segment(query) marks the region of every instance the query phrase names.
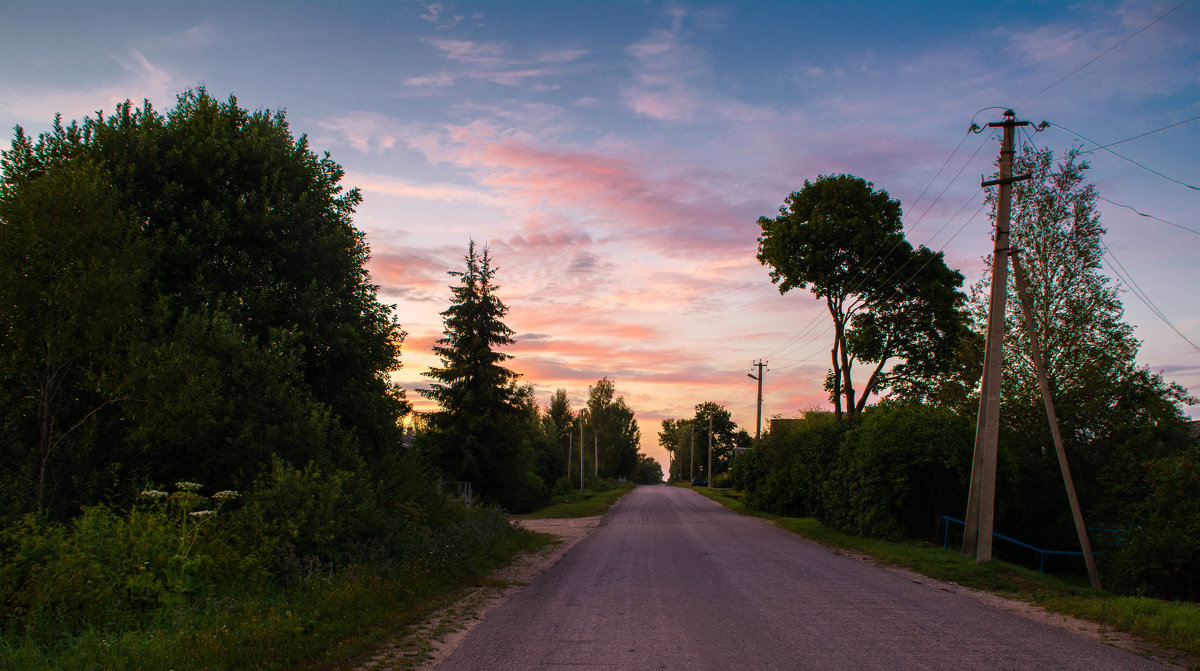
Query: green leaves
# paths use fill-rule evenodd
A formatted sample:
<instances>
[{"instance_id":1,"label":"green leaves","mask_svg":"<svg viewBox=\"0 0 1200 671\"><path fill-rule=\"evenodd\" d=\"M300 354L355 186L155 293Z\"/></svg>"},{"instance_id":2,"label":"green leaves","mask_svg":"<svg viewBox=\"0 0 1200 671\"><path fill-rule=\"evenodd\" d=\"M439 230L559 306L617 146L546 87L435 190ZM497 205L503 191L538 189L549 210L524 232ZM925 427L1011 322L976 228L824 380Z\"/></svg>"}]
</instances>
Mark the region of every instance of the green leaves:
<instances>
[{"instance_id":1,"label":"green leaves","mask_svg":"<svg viewBox=\"0 0 1200 671\"><path fill-rule=\"evenodd\" d=\"M964 276L946 267L942 255L922 247L915 251L903 236L900 203L861 178L848 175L826 175L805 184L803 189L788 196L775 220L761 216L758 261L771 267L770 276L782 294L800 287L825 300L834 325L833 366L827 385L837 416L841 417L843 398L848 415L860 413L871 395L891 386L913 386L915 379L933 377L953 362L959 339L966 336L965 296L959 291ZM856 395L852 370L857 363L872 365L860 395ZM886 364L895 358L902 362L885 371Z\"/></svg>"},{"instance_id":2,"label":"green leaves","mask_svg":"<svg viewBox=\"0 0 1200 671\"><path fill-rule=\"evenodd\" d=\"M4 337L0 345L0 433L5 469L0 471L0 497L20 510L59 493L58 511L67 514L104 495L91 474L110 472L170 479L184 473L232 487L243 487L268 468L270 454L346 467L383 459L399 441L398 420L409 408L401 390L388 380L405 335L388 306L380 304L364 267L370 252L350 218L362 195L341 186L343 170L327 156L311 153L305 138L294 139L283 113L243 110L232 97L222 103L200 88L183 93L167 115L125 102L112 114L65 125L59 120L35 141L19 130L4 158L0 189L0 324Z\"/></svg>"}]
</instances>

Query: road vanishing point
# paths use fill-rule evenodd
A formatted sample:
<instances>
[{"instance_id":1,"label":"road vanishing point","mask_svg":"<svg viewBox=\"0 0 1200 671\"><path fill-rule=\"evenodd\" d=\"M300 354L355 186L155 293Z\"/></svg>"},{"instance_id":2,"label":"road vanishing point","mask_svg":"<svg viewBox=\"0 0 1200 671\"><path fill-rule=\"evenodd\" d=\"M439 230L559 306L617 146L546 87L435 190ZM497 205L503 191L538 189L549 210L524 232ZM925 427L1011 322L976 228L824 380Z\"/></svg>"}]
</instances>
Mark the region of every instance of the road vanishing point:
<instances>
[{"instance_id":1,"label":"road vanishing point","mask_svg":"<svg viewBox=\"0 0 1200 671\"><path fill-rule=\"evenodd\" d=\"M848 557L755 518L739 515L686 488L642 485L621 499L607 514L602 524L551 568L484 617L437 668L444 671L637 670L975 669L1130 670L1176 668L946 589L946 585Z\"/></svg>"}]
</instances>

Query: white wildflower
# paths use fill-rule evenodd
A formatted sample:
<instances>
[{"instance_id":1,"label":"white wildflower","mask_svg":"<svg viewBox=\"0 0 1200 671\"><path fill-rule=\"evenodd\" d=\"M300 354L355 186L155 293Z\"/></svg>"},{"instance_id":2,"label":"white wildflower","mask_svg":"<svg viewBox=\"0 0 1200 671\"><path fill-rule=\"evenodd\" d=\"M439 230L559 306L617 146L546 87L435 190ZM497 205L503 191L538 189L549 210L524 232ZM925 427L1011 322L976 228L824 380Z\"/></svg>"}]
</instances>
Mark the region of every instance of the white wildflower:
<instances>
[{"instance_id":1,"label":"white wildflower","mask_svg":"<svg viewBox=\"0 0 1200 671\"><path fill-rule=\"evenodd\" d=\"M212 495L212 499L223 502L229 500L235 499L240 496L237 491L227 490L223 490Z\"/></svg>"},{"instance_id":2,"label":"white wildflower","mask_svg":"<svg viewBox=\"0 0 1200 671\"><path fill-rule=\"evenodd\" d=\"M180 481L175 483L175 487L177 490L189 492L198 492L202 487L200 484L188 481Z\"/></svg>"},{"instance_id":3,"label":"white wildflower","mask_svg":"<svg viewBox=\"0 0 1200 671\"><path fill-rule=\"evenodd\" d=\"M200 510L188 513L190 517L199 518L204 518L214 514L216 512L212 510Z\"/></svg>"},{"instance_id":4,"label":"white wildflower","mask_svg":"<svg viewBox=\"0 0 1200 671\"><path fill-rule=\"evenodd\" d=\"M139 495L146 498L155 499L159 499L164 498L169 495L166 492L159 490L152 489L142 490Z\"/></svg>"}]
</instances>

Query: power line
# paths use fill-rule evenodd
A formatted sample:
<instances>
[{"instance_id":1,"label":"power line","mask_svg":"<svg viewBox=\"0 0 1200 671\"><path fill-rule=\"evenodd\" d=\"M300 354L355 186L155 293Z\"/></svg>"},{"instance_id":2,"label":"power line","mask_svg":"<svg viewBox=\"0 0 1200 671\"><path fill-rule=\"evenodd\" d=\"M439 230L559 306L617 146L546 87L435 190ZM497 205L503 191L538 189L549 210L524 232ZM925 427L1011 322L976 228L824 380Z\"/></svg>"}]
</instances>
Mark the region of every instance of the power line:
<instances>
[{"instance_id":1,"label":"power line","mask_svg":"<svg viewBox=\"0 0 1200 671\"><path fill-rule=\"evenodd\" d=\"M1017 107L1021 107L1055 87L1084 69L1149 28L1187 4L1192 0L1185 0L1178 5L1110 47L1074 70L1019 104Z\"/></svg>"},{"instance_id":2,"label":"power line","mask_svg":"<svg viewBox=\"0 0 1200 671\"><path fill-rule=\"evenodd\" d=\"M1186 120L1182 121L1154 130L1146 132L1136 136L1115 142L1110 143L1098 148L1103 149L1136 140L1195 121L1200 120L1200 115Z\"/></svg>"},{"instance_id":3,"label":"power line","mask_svg":"<svg viewBox=\"0 0 1200 671\"><path fill-rule=\"evenodd\" d=\"M945 160L942 165L928 183L911 207L915 209L929 189L958 152L962 145L976 127L972 123L959 142ZM898 242L882 257L878 256L879 251L885 243L881 243L869 256L868 265L874 261L874 265L868 273L862 277L847 294L853 294L872 275L881 268L883 263L899 244ZM817 315L809 323L798 332L773 350L765 354L764 358L770 358L782 352L812 331L821 321L821 316ZM955 175L934 201L910 228L909 232L916 228L949 187L954 183L979 152L989 138L984 138L973 154L963 164ZM991 108L984 108L981 112Z\"/></svg>"},{"instance_id":4,"label":"power line","mask_svg":"<svg viewBox=\"0 0 1200 671\"><path fill-rule=\"evenodd\" d=\"M1190 189L1200 191L1199 187L1177 180L1145 166L1129 158L1117 153L1077 132L1056 123L1048 122L1043 122L1048 125L1056 127L1068 132L1087 142L1097 145L1097 149L1101 149L1146 171L1156 175L1162 178Z\"/></svg>"},{"instance_id":5,"label":"power line","mask_svg":"<svg viewBox=\"0 0 1200 671\"><path fill-rule=\"evenodd\" d=\"M1200 235L1200 230L1193 229L1182 225L1171 222L1149 214L1144 213L1131 206L1113 201L1107 198L1097 195L1098 199L1119 207L1126 208L1143 217L1149 218L1194 234Z\"/></svg>"},{"instance_id":6,"label":"power line","mask_svg":"<svg viewBox=\"0 0 1200 671\"><path fill-rule=\"evenodd\" d=\"M1200 347L1181 332L1165 315L1141 288L1105 243L1101 239L1101 244L1105 251L1106 255L1111 262L1109 267L1123 284L1146 305L1148 309L1181 338L1200 353Z\"/></svg>"}]
</instances>

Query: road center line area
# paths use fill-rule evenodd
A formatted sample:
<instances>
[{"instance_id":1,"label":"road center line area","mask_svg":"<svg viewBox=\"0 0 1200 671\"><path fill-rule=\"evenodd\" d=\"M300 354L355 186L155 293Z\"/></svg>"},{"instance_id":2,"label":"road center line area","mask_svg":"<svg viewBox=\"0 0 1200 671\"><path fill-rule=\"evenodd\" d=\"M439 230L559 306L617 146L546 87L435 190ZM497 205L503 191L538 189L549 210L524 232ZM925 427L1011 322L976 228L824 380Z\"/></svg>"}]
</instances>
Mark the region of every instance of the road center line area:
<instances>
[{"instance_id":1,"label":"road center line area","mask_svg":"<svg viewBox=\"0 0 1200 671\"><path fill-rule=\"evenodd\" d=\"M596 529L542 575L487 614L436 668L447 671L518 671L572 669L757 669L1031 669L1130 670L1175 668L996 607L979 600L840 554L755 518L738 515L688 489L642 485L623 498Z\"/></svg>"}]
</instances>

